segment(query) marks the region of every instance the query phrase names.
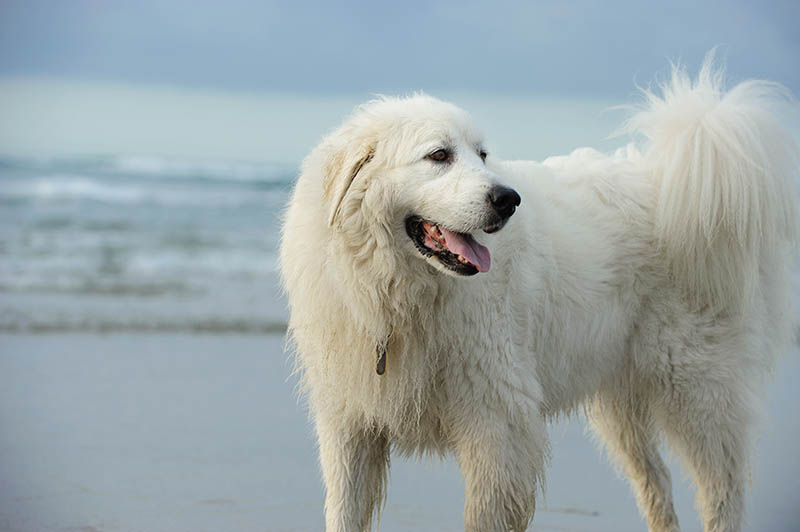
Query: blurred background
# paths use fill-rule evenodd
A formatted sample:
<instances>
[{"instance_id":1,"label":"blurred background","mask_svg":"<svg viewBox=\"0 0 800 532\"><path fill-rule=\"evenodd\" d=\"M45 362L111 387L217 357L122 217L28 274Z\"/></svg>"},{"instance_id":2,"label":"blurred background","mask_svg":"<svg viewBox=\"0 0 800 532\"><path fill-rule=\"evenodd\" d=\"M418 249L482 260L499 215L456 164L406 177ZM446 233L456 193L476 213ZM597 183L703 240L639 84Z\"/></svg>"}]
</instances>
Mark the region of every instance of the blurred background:
<instances>
[{"instance_id":1,"label":"blurred background","mask_svg":"<svg viewBox=\"0 0 800 532\"><path fill-rule=\"evenodd\" d=\"M713 46L731 84L749 78L773 79L800 95L800 2L676 1L665 3L632 1L365 2L0 0L0 530L321 530L322 496L312 432L295 397L290 355L282 350L286 311L277 281L276 256L281 213L303 156L356 105L378 94L429 93L467 108L486 132L491 152L505 158L543 159L587 144L608 151L628 141L611 135L625 115L612 107L638 101L637 88L668 78L670 60L686 64L692 73ZM578 419L553 427L554 460L548 501L536 516L540 530L644 530L628 490L583 435ZM752 503L751 530L792 530L800 520L800 466L789 445L800 437L792 379L800 376L796 353L783 361L773 386ZM458 530L462 490L455 464L423 465L397 461L382 530ZM680 516L686 530L700 529L692 508L692 490L675 469ZM799 132L797 116L788 116L788 126Z\"/></svg>"}]
</instances>

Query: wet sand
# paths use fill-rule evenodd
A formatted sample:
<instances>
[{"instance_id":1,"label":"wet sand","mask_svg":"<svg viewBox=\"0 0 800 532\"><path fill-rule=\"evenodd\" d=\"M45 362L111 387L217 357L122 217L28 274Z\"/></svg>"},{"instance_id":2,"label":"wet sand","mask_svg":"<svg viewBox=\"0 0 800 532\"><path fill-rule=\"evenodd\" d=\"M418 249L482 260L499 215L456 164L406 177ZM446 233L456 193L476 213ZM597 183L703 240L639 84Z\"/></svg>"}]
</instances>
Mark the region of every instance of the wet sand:
<instances>
[{"instance_id":1,"label":"wet sand","mask_svg":"<svg viewBox=\"0 0 800 532\"><path fill-rule=\"evenodd\" d=\"M297 403L289 362L279 335L93 334L0 335L0 530L11 532L66 531L174 532L259 531L322 531L323 492L312 431L302 404ZM554 460L549 470L547 499L540 502L533 528L544 531L645 531L626 481L619 478L585 432L580 418L550 426ZM769 418L764 424L749 507L749 530L765 532L795 530L800 520L800 461L795 450L800 437L800 388L800 352L782 359L769 394ZM417 463L395 458L393 464L381 531L462 531L463 486L454 461ZM684 531L701 530L693 506L693 490L672 462L676 507Z\"/></svg>"}]
</instances>

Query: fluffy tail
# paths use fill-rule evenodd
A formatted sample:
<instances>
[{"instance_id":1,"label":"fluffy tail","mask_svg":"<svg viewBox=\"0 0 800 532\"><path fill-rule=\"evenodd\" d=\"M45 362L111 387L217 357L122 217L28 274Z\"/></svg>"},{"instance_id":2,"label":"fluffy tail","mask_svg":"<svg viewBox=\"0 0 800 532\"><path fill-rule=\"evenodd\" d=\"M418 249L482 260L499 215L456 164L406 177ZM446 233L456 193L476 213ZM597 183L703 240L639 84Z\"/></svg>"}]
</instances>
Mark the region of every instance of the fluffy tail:
<instances>
[{"instance_id":1,"label":"fluffy tail","mask_svg":"<svg viewBox=\"0 0 800 532\"><path fill-rule=\"evenodd\" d=\"M800 158L793 138L776 117L792 100L788 91L778 84L762 81L745 81L726 93L723 89L723 71L713 67L713 52L707 56L696 80L690 79L683 68L674 65L671 81L661 86L661 96L645 89L646 103L627 123L627 130L644 135L649 141L643 157L656 179L655 231L676 279L683 284L688 298L697 308L734 310L756 290L761 256L786 248L786 242L795 243L798 234L795 213L795 188Z\"/></svg>"}]
</instances>

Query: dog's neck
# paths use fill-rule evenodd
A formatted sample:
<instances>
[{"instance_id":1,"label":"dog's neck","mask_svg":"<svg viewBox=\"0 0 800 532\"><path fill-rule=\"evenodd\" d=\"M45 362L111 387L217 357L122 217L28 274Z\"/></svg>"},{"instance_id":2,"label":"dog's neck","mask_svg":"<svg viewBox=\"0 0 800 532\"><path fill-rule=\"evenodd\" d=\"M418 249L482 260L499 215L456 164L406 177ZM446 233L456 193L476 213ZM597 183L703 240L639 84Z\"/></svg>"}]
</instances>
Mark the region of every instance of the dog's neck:
<instances>
[{"instance_id":1,"label":"dog's neck","mask_svg":"<svg viewBox=\"0 0 800 532\"><path fill-rule=\"evenodd\" d=\"M376 246L377 237L367 230L357 235L347 232L338 233L333 244L342 248L338 256L347 259L330 269L330 282L344 290L335 290L341 294L348 294L348 299L341 301L348 310L354 325L370 337L374 338L376 375L384 375L389 364L391 339L393 334L410 334L415 330L423 330L432 319L441 297L445 284L453 280L415 257L409 257L398 251L394 243L390 246Z\"/></svg>"}]
</instances>

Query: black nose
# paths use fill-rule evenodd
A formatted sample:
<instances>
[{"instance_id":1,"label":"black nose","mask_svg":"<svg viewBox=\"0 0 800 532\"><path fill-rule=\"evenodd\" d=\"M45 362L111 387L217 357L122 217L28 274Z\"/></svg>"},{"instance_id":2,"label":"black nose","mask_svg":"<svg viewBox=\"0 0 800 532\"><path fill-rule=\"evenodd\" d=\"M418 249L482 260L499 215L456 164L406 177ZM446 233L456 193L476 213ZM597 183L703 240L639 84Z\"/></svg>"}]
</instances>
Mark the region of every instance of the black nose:
<instances>
[{"instance_id":1,"label":"black nose","mask_svg":"<svg viewBox=\"0 0 800 532\"><path fill-rule=\"evenodd\" d=\"M520 204L521 199L518 193L513 189L495 184L489 191L488 198L492 206L501 218L507 218L514 214L516 207Z\"/></svg>"}]
</instances>

